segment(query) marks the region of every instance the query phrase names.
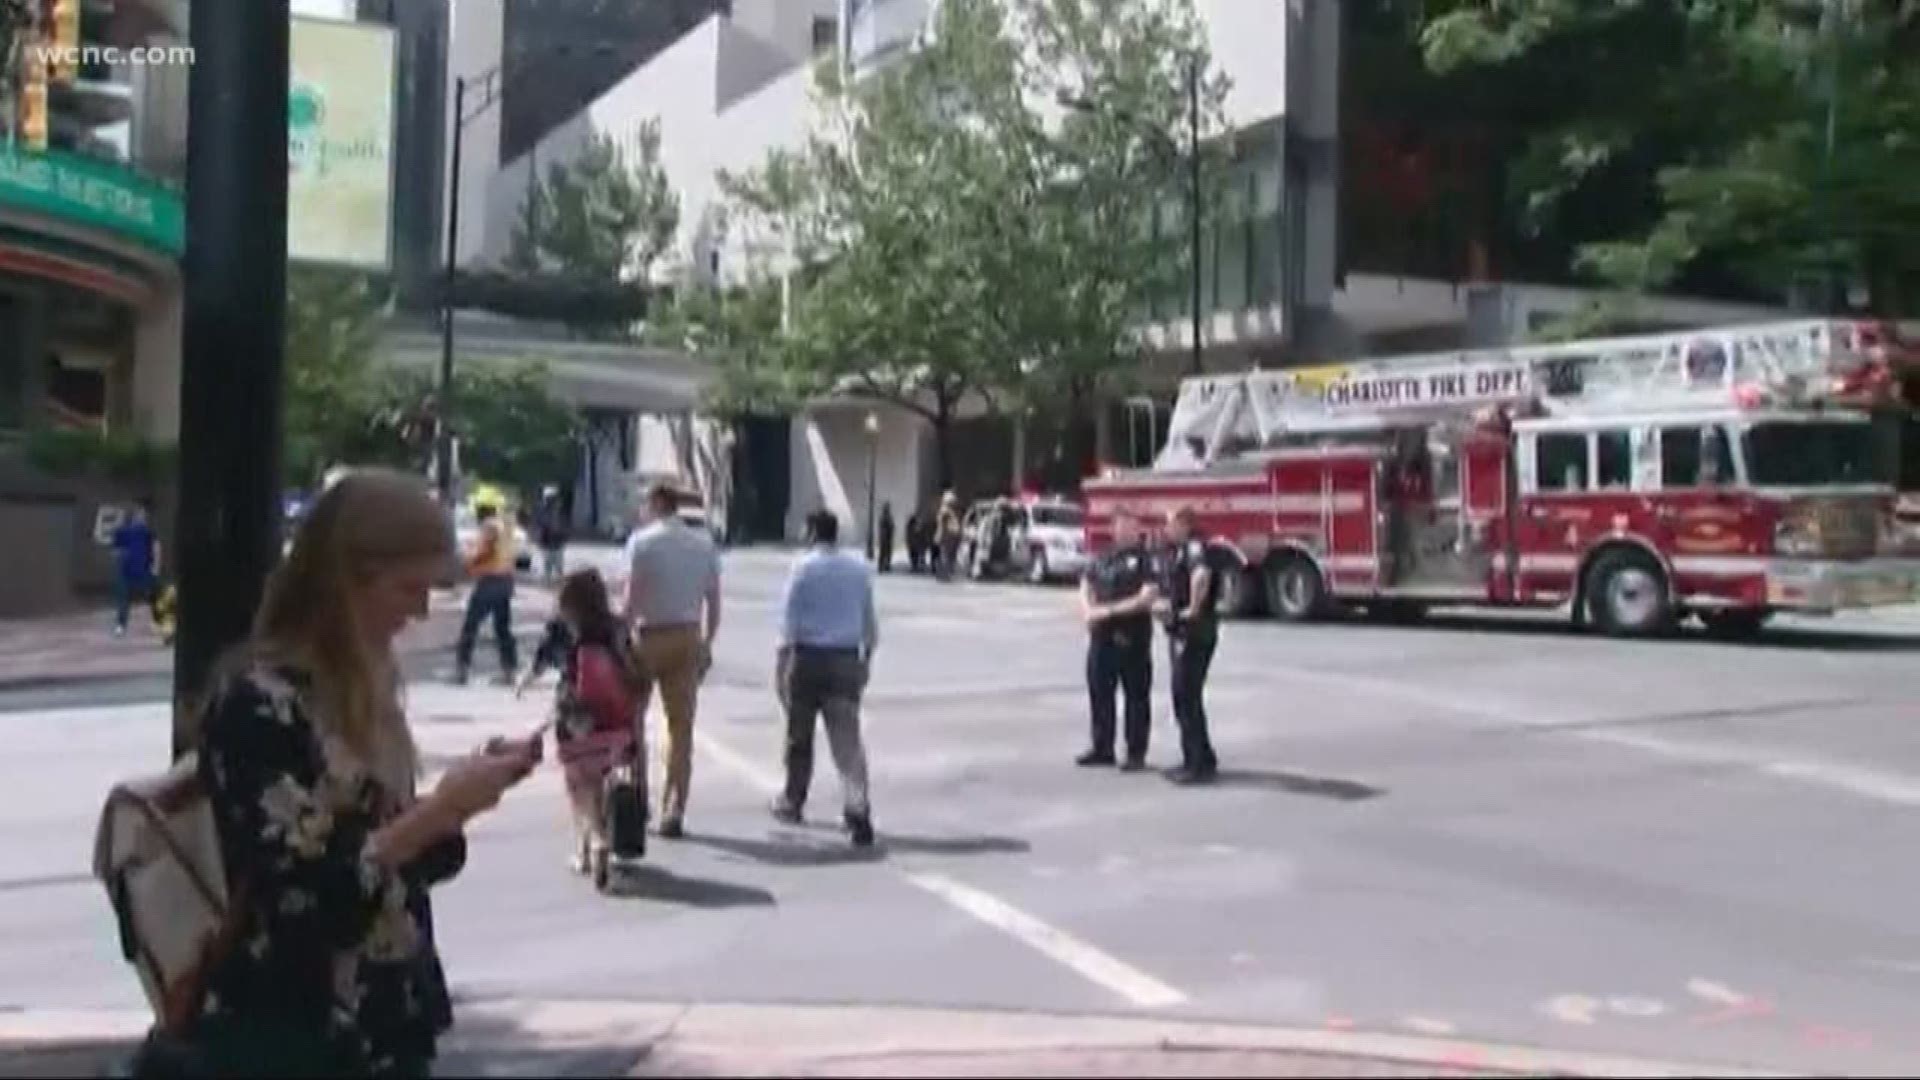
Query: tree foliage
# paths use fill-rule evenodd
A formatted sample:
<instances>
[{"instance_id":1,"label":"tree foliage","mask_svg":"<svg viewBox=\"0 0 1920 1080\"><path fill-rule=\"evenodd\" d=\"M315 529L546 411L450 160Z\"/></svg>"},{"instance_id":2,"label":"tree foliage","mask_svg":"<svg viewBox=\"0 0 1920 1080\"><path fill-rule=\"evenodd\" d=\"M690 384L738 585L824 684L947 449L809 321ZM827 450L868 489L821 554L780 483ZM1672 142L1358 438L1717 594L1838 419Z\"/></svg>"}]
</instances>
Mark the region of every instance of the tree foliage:
<instances>
[{"instance_id":1,"label":"tree foliage","mask_svg":"<svg viewBox=\"0 0 1920 1080\"><path fill-rule=\"evenodd\" d=\"M680 203L659 161L660 137L658 121L647 121L626 141L594 131L576 158L550 164L545 177L531 184L521 205L504 265L509 273L523 279L552 276L602 287L612 286L642 290L650 283L656 263L672 243L679 225Z\"/></svg>"},{"instance_id":2,"label":"tree foliage","mask_svg":"<svg viewBox=\"0 0 1920 1080\"><path fill-rule=\"evenodd\" d=\"M784 355L792 340L783 332L783 286L778 279L763 275L731 287L691 284L680 288L649 325L649 337L659 345L680 350L708 362L713 376L705 391L704 407L713 415L730 418L787 414L803 405L819 388L807 381L808 369Z\"/></svg>"},{"instance_id":3,"label":"tree foliage","mask_svg":"<svg viewBox=\"0 0 1920 1080\"><path fill-rule=\"evenodd\" d=\"M1113 5L1086 0L953 0L940 6L932 31L916 51L849 86L823 65L819 88L827 124L797 151L774 151L757 170L722 180L731 204L730 223L786 265L798 266L777 347L732 350L737 368L722 380L758 389L770 381L785 393L845 393L881 400L924 417L934 429L946 482L950 425L969 401L993 410L1063 404L1132 369L1139 350L1135 332L1151 295L1184 266L1149 230L1157 203L1165 203L1185 118L1184 64L1207 64L1190 5L1168 0ZM1224 85L1206 80L1207 121L1214 125ZM1086 103L1059 117L1062 96Z\"/></svg>"},{"instance_id":4,"label":"tree foliage","mask_svg":"<svg viewBox=\"0 0 1920 1080\"><path fill-rule=\"evenodd\" d=\"M370 278L353 272L318 266L288 267L284 408L285 470L289 484L313 484L329 466L339 463L396 464L403 455L403 415L392 408L388 378L376 367L375 352L385 314L385 299Z\"/></svg>"},{"instance_id":5,"label":"tree foliage","mask_svg":"<svg viewBox=\"0 0 1920 1080\"><path fill-rule=\"evenodd\" d=\"M505 365L471 364L456 372L453 418L454 429L461 441L461 465L470 474L525 491L569 480L577 471L583 427L577 411L551 393L549 368L538 361Z\"/></svg>"},{"instance_id":6,"label":"tree foliage","mask_svg":"<svg viewBox=\"0 0 1920 1080\"><path fill-rule=\"evenodd\" d=\"M1508 99L1524 101L1525 146L1508 178L1514 211L1536 226L1593 210L1582 197L1625 176L1645 185L1646 205L1616 200L1612 235L1581 247L1577 265L1604 281L1634 293L1680 284L1704 264L1722 265L1753 287L1778 295L1839 281L1877 313L1912 312L1920 296L1920 138L1920 6L1909 0L1629 0L1600 4L1561 0L1453 1L1426 13L1417 31L1428 62L1437 73L1465 73Z\"/></svg>"},{"instance_id":7,"label":"tree foliage","mask_svg":"<svg viewBox=\"0 0 1920 1080\"><path fill-rule=\"evenodd\" d=\"M286 473L289 485L312 486L332 465L381 465L423 472L432 458L437 374L427 369L399 370L382 365L376 353L385 316L384 300L370 278L326 267L289 267L285 404ZM575 411L552 395L548 370L536 362L505 365L470 363L455 366L452 425L468 470L495 481L528 488L564 479L573 472L579 425Z\"/></svg>"}]
</instances>

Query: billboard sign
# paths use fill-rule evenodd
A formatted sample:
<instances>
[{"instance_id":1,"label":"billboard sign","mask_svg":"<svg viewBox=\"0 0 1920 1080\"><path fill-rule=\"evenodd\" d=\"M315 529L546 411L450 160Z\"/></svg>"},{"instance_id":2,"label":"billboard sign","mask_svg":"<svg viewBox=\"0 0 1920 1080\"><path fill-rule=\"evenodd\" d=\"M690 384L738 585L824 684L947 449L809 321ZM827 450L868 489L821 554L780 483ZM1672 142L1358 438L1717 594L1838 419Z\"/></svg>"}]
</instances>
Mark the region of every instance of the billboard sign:
<instances>
[{"instance_id":1,"label":"billboard sign","mask_svg":"<svg viewBox=\"0 0 1920 1080\"><path fill-rule=\"evenodd\" d=\"M390 262L393 150L395 123L395 36L390 27L299 17L291 19L288 119L288 257L293 261L339 265L374 271L386 271Z\"/></svg>"}]
</instances>

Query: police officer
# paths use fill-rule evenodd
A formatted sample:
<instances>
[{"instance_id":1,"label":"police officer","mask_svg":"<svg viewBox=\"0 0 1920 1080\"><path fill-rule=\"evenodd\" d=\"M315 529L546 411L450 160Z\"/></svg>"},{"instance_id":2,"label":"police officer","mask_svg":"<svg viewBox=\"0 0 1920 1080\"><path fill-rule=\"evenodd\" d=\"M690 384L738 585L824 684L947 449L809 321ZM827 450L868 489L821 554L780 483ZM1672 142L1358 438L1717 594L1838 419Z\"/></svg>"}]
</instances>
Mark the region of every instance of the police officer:
<instances>
[{"instance_id":1,"label":"police officer","mask_svg":"<svg viewBox=\"0 0 1920 1080\"><path fill-rule=\"evenodd\" d=\"M1220 584L1207 542L1197 534L1193 510L1184 507L1169 514L1168 537L1171 545L1164 562L1163 598L1157 606L1166 627L1170 649L1172 705L1181 736L1182 766L1169 775L1175 782L1187 784L1204 783L1216 778L1218 764L1208 731L1204 700L1205 683L1218 640L1217 602Z\"/></svg>"},{"instance_id":2,"label":"police officer","mask_svg":"<svg viewBox=\"0 0 1920 1080\"><path fill-rule=\"evenodd\" d=\"M1140 530L1127 519L1115 519L1115 547L1093 562L1083 577L1081 589L1082 612L1090 633L1086 673L1091 705L1091 747L1076 760L1083 767L1115 765L1116 688L1124 689L1126 758L1121 768L1131 772L1144 768L1150 729L1152 610L1158 596L1155 561Z\"/></svg>"}]
</instances>

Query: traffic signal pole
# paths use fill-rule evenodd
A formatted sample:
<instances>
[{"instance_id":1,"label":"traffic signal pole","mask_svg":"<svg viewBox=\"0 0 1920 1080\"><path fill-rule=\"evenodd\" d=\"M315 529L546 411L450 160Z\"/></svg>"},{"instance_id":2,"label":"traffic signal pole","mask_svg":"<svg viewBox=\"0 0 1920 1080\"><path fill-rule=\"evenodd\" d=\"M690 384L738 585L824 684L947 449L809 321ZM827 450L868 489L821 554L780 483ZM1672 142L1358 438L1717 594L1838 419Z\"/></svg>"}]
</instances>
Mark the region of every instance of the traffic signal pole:
<instances>
[{"instance_id":1,"label":"traffic signal pole","mask_svg":"<svg viewBox=\"0 0 1920 1080\"><path fill-rule=\"evenodd\" d=\"M217 657L245 637L279 548L286 292L289 53L289 0L193 0L188 28L195 59L189 78L187 175L178 497L172 556L179 598L174 685L174 752L189 749L196 735L194 709Z\"/></svg>"}]
</instances>

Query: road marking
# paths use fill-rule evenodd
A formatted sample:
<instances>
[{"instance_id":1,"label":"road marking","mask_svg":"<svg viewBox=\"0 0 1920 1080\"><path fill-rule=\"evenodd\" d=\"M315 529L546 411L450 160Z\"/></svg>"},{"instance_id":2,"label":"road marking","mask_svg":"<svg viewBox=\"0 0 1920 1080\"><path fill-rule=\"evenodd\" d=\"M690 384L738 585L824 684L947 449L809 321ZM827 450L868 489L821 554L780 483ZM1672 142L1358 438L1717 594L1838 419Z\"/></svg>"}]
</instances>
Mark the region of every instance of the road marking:
<instances>
[{"instance_id":1,"label":"road marking","mask_svg":"<svg viewBox=\"0 0 1920 1080\"><path fill-rule=\"evenodd\" d=\"M1183 1004L1188 997L1179 990L1073 936L1030 915L991 894L936 873L906 873L907 880L984 923L1002 931L1084 977L1142 1008L1162 1008Z\"/></svg>"},{"instance_id":2,"label":"road marking","mask_svg":"<svg viewBox=\"0 0 1920 1080\"><path fill-rule=\"evenodd\" d=\"M1912 975L1920 975L1920 962L1886 960L1868 957L1862 958L1859 962L1868 967L1899 974Z\"/></svg>"},{"instance_id":3,"label":"road marking","mask_svg":"<svg viewBox=\"0 0 1920 1080\"><path fill-rule=\"evenodd\" d=\"M1594 998L1582 995L1562 995L1545 1002L1541 1010L1550 1017L1561 1022L1584 1025L1592 1025L1595 1021L1595 1013L1602 1007L1602 1003Z\"/></svg>"},{"instance_id":4,"label":"road marking","mask_svg":"<svg viewBox=\"0 0 1920 1080\"><path fill-rule=\"evenodd\" d=\"M913 884L983 922L1006 933L1080 975L1142 1008L1161 1008L1186 1002L1186 995L1138 969L984 891L966 885L941 874L899 871ZM696 746L724 768L768 794L778 792L783 785L775 775L719 739L704 733L695 733Z\"/></svg>"},{"instance_id":5,"label":"road marking","mask_svg":"<svg viewBox=\"0 0 1920 1080\"><path fill-rule=\"evenodd\" d=\"M1920 780L1850 764L1811 758L1788 757L1764 748L1725 749L1680 742L1641 732L1611 731L1582 731L1577 736L1586 740L1634 749L1675 760L1751 770L1770 777L1809 786L1821 787L1867 800L1907 807L1920 806Z\"/></svg>"},{"instance_id":6,"label":"road marking","mask_svg":"<svg viewBox=\"0 0 1920 1080\"><path fill-rule=\"evenodd\" d=\"M1740 1005L1748 1000L1747 996L1717 982L1700 978L1692 978L1687 984L1688 991L1697 997L1707 1001L1725 1005Z\"/></svg>"},{"instance_id":7,"label":"road marking","mask_svg":"<svg viewBox=\"0 0 1920 1080\"><path fill-rule=\"evenodd\" d=\"M1608 1010L1625 1017L1643 1019L1657 1017L1666 1012L1666 1004L1655 999L1635 997L1613 997L1606 1002Z\"/></svg>"},{"instance_id":8,"label":"road marking","mask_svg":"<svg viewBox=\"0 0 1920 1080\"><path fill-rule=\"evenodd\" d=\"M1690 1022L1696 1026L1713 1026L1744 1018L1770 1016L1774 1008L1767 1002L1742 993L1718 982L1694 977L1687 984L1687 990L1696 997L1718 1007L1709 1013L1693 1017Z\"/></svg>"},{"instance_id":9,"label":"road marking","mask_svg":"<svg viewBox=\"0 0 1920 1080\"><path fill-rule=\"evenodd\" d=\"M1920 806L1920 783L1900 776L1845 764L1810 760L1786 760L1766 764L1764 771L1777 777L1830 787L1871 799L1904 806Z\"/></svg>"},{"instance_id":10,"label":"road marking","mask_svg":"<svg viewBox=\"0 0 1920 1080\"><path fill-rule=\"evenodd\" d=\"M1826 1025L1813 1025L1802 1029L1802 1039L1810 1045L1831 1048L1844 1047L1858 1049L1864 1049L1872 1045L1872 1037L1865 1033Z\"/></svg>"},{"instance_id":11,"label":"road marking","mask_svg":"<svg viewBox=\"0 0 1920 1080\"><path fill-rule=\"evenodd\" d=\"M1920 778L1874 770L1846 763L1795 757L1782 751L1762 748L1722 749L1685 743L1642 732L1595 728L1615 718L1569 716L1549 706L1521 706L1476 696L1454 694L1381 678L1284 666L1268 666L1291 677L1382 698L1534 730L1574 729L1565 732L1577 738L1641 751L1670 759L1744 769L1774 778L1828 789L1872 801L1902 806L1920 806Z\"/></svg>"},{"instance_id":12,"label":"road marking","mask_svg":"<svg viewBox=\"0 0 1920 1080\"><path fill-rule=\"evenodd\" d=\"M1403 1023L1407 1028L1421 1034L1431 1036L1447 1036L1457 1033L1456 1025L1443 1020L1417 1016L1405 1017Z\"/></svg>"},{"instance_id":13,"label":"road marking","mask_svg":"<svg viewBox=\"0 0 1920 1080\"><path fill-rule=\"evenodd\" d=\"M695 733L695 745L723 767L768 795L778 793L784 786L783 781L775 773L756 763L732 747L705 733Z\"/></svg>"}]
</instances>

